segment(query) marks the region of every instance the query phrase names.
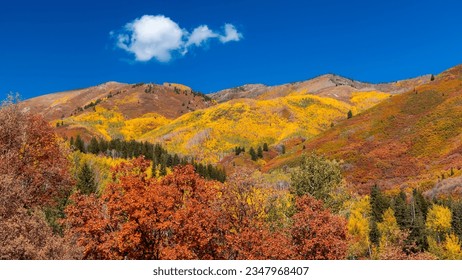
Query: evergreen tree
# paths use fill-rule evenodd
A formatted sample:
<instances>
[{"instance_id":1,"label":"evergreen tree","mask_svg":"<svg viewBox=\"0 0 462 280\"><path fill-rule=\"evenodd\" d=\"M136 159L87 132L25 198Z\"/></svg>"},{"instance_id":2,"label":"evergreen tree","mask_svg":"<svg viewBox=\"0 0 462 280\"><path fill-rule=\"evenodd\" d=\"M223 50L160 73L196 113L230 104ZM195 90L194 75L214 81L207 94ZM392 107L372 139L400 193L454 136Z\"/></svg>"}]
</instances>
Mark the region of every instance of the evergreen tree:
<instances>
[{"instance_id":1,"label":"evergreen tree","mask_svg":"<svg viewBox=\"0 0 462 280\"><path fill-rule=\"evenodd\" d=\"M173 159L173 166L176 166L180 164L180 159L178 155L176 154L174 154Z\"/></svg>"},{"instance_id":2,"label":"evergreen tree","mask_svg":"<svg viewBox=\"0 0 462 280\"><path fill-rule=\"evenodd\" d=\"M259 146L257 152L258 159L259 158L263 158L263 150L261 146Z\"/></svg>"},{"instance_id":3,"label":"evergreen tree","mask_svg":"<svg viewBox=\"0 0 462 280\"><path fill-rule=\"evenodd\" d=\"M433 81L435 80L435 78L433 74L432 73L430 80Z\"/></svg>"},{"instance_id":4,"label":"evergreen tree","mask_svg":"<svg viewBox=\"0 0 462 280\"><path fill-rule=\"evenodd\" d=\"M413 197L415 204L415 211L421 212L424 220L426 220L429 206L429 204L425 198L420 191L419 191L415 189L413 191Z\"/></svg>"},{"instance_id":5,"label":"evergreen tree","mask_svg":"<svg viewBox=\"0 0 462 280\"><path fill-rule=\"evenodd\" d=\"M87 149L88 152L94 154L98 154L100 150L98 140L94 137L92 137L88 146Z\"/></svg>"},{"instance_id":6,"label":"evergreen tree","mask_svg":"<svg viewBox=\"0 0 462 280\"><path fill-rule=\"evenodd\" d=\"M77 135L74 145L76 149L84 153L86 152L85 145L83 141L80 136L81 135Z\"/></svg>"},{"instance_id":7,"label":"evergreen tree","mask_svg":"<svg viewBox=\"0 0 462 280\"><path fill-rule=\"evenodd\" d=\"M406 195L402 190L394 200L393 207L393 208L395 215L396 220L401 230L402 229L403 230L410 227L410 215L408 206L406 202Z\"/></svg>"},{"instance_id":8,"label":"evergreen tree","mask_svg":"<svg viewBox=\"0 0 462 280\"><path fill-rule=\"evenodd\" d=\"M88 195L92 193L96 193L97 187L97 185L95 181L94 174L90 166L85 162L80 169L77 176L77 183L76 185L77 189L81 191L81 193Z\"/></svg>"},{"instance_id":9,"label":"evergreen tree","mask_svg":"<svg viewBox=\"0 0 462 280\"><path fill-rule=\"evenodd\" d=\"M410 233L406 241L407 244L410 245L412 252L420 252L426 250L428 247L428 243L426 237L426 225L425 227L426 214L428 211L428 203L420 192L414 189L412 194L410 206L410 214L411 212L410 221Z\"/></svg>"},{"instance_id":10,"label":"evergreen tree","mask_svg":"<svg viewBox=\"0 0 462 280\"><path fill-rule=\"evenodd\" d=\"M70 146L73 147L74 145L74 140L73 136L71 136L70 141Z\"/></svg>"},{"instance_id":11,"label":"evergreen tree","mask_svg":"<svg viewBox=\"0 0 462 280\"><path fill-rule=\"evenodd\" d=\"M257 154L252 146L249 151L249 153L251 157L252 160L255 161L258 159Z\"/></svg>"},{"instance_id":12,"label":"evergreen tree","mask_svg":"<svg viewBox=\"0 0 462 280\"><path fill-rule=\"evenodd\" d=\"M267 143L264 143L263 146L263 151L267 151L265 152L269 151L269 148Z\"/></svg>"},{"instance_id":13,"label":"evergreen tree","mask_svg":"<svg viewBox=\"0 0 462 280\"><path fill-rule=\"evenodd\" d=\"M281 145L281 154L285 154L286 150L286 149L285 145Z\"/></svg>"},{"instance_id":14,"label":"evergreen tree","mask_svg":"<svg viewBox=\"0 0 462 280\"><path fill-rule=\"evenodd\" d=\"M388 209L390 205L389 204L388 200L382 193L380 189L377 185L374 185L371 190L370 200L371 206L371 218L376 222L380 222L384 221L382 216L386 209Z\"/></svg>"},{"instance_id":15,"label":"evergreen tree","mask_svg":"<svg viewBox=\"0 0 462 280\"><path fill-rule=\"evenodd\" d=\"M351 110L349 110L347 114L347 118L349 119L353 117L353 114Z\"/></svg>"},{"instance_id":16,"label":"evergreen tree","mask_svg":"<svg viewBox=\"0 0 462 280\"><path fill-rule=\"evenodd\" d=\"M458 235L459 238L462 239L462 201L455 202L452 208L452 228L455 234Z\"/></svg>"},{"instance_id":17,"label":"evergreen tree","mask_svg":"<svg viewBox=\"0 0 462 280\"><path fill-rule=\"evenodd\" d=\"M165 162L161 162L159 172L159 176L166 176L167 174L166 164Z\"/></svg>"},{"instance_id":18,"label":"evergreen tree","mask_svg":"<svg viewBox=\"0 0 462 280\"><path fill-rule=\"evenodd\" d=\"M152 177L157 177L157 163L156 159L153 159L151 169Z\"/></svg>"},{"instance_id":19,"label":"evergreen tree","mask_svg":"<svg viewBox=\"0 0 462 280\"><path fill-rule=\"evenodd\" d=\"M372 244L374 244L377 246L379 245L380 237L380 233L377 226L377 222L374 220L371 221L371 226L369 234L369 238Z\"/></svg>"},{"instance_id":20,"label":"evergreen tree","mask_svg":"<svg viewBox=\"0 0 462 280\"><path fill-rule=\"evenodd\" d=\"M100 139L98 144L99 148L99 151L105 153L107 152L108 148L108 142L103 139Z\"/></svg>"}]
</instances>

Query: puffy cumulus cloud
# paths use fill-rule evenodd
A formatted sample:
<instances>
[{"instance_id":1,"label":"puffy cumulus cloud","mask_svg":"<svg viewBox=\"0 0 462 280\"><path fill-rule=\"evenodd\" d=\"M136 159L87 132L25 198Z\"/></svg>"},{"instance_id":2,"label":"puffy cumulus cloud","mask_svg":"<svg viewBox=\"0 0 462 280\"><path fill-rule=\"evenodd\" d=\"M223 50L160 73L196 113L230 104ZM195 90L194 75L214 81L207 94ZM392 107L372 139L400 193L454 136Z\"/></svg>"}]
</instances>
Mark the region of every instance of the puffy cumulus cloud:
<instances>
[{"instance_id":1,"label":"puffy cumulus cloud","mask_svg":"<svg viewBox=\"0 0 462 280\"><path fill-rule=\"evenodd\" d=\"M215 38L224 43L232 41L239 41L243 37L232 24L224 24L224 34L220 34L212 30L205 24L195 28L190 34L187 30L181 28L178 24L169 18L162 15L145 15L126 24L120 32L110 32L110 35L116 39L116 46L134 55L137 61L147 61L155 59L161 62L167 62L171 60L173 55L177 53L184 56L192 46L199 47L209 40Z\"/></svg>"},{"instance_id":2,"label":"puffy cumulus cloud","mask_svg":"<svg viewBox=\"0 0 462 280\"><path fill-rule=\"evenodd\" d=\"M134 54L137 60L142 61L147 61L154 58L162 62L170 61L171 57L171 52L183 47L183 38L186 32L180 28L177 23L166 17L161 15L157 16L145 15L144 16L130 23L126 24L124 32L117 35L117 46L125 50Z\"/></svg>"}]
</instances>

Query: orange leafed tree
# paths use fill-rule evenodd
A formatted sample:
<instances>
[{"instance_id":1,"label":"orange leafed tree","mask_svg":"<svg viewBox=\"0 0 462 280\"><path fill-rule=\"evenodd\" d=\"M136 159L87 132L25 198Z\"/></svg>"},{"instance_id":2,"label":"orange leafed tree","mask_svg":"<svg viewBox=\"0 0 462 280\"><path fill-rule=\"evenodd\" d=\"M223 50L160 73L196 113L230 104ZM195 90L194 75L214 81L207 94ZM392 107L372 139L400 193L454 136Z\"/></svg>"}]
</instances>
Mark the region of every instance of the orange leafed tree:
<instances>
[{"instance_id":1,"label":"orange leafed tree","mask_svg":"<svg viewBox=\"0 0 462 280\"><path fill-rule=\"evenodd\" d=\"M176 167L172 173L160 181L147 177L146 172L150 162L142 158L137 158L127 163L123 163L114 169L114 182L107 187L100 199L93 195L87 196L77 193L70 198L75 202L66 209L67 218L64 223L68 226L67 236L77 238L79 244L85 248L85 258L94 259L212 259L218 257L220 240L224 235L219 224L219 213L218 204L215 204L218 190L216 182L207 182L195 173L192 166Z\"/></svg>"},{"instance_id":2,"label":"orange leafed tree","mask_svg":"<svg viewBox=\"0 0 462 280\"><path fill-rule=\"evenodd\" d=\"M160 180L147 176L146 171L149 167L149 162L143 158L137 158L116 167L113 171L113 182L107 186L100 197L75 193L71 198L72 202L66 209L66 237L76 241L84 250L84 258L91 259L294 259L335 259L344 258L346 253L346 223L344 219L332 215L329 211L324 209L321 202L309 196L300 197L297 202L297 212L293 217L293 228L287 226L274 230L266 219L264 203L259 196L262 192L254 189L260 187L248 174L241 173L224 185L214 181L207 181L194 172L193 166L175 166L173 173Z\"/></svg>"},{"instance_id":3,"label":"orange leafed tree","mask_svg":"<svg viewBox=\"0 0 462 280\"><path fill-rule=\"evenodd\" d=\"M76 252L66 245L66 241L60 237L53 234L51 227L47 224L43 211L45 207L53 205L55 201L67 193L71 186L72 182L69 171L69 163L66 158L65 150L60 145L50 125L41 116L22 112L15 102L11 99L0 107L0 247L0 259L51 259L74 258Z\"/></svg>"},{"instance_id":4,"label":"orange leafed tree","mask_svg":"<svg viewBox=\"0 0 462 280\"><path fill-rule=\"evenodd\" d=\"M304 259L331 259L345 259L347 251L347 241L346 222L344 218L332 215L329 210L323 208L322 202L308 195L305 195L296 199L296 213L293 218L293 225L291 231L296 253L295 258Z\"/></svg>"}]
</instances>

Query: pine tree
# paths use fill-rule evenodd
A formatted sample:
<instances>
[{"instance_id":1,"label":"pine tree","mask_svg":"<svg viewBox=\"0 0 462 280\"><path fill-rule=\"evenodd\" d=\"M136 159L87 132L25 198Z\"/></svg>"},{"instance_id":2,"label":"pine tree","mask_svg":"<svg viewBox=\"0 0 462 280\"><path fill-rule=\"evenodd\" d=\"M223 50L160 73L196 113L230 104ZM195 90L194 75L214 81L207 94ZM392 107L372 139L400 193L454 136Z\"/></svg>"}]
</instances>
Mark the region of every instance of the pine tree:
<instances>
[{"instance_id":1,"label":"pine tree","mask_svg":"<svg viewBox=\"0 0 462 280\"><path fill-rule=\"evenodd\" d=\"M94 137L92 137L89 144L87 149L89 153L96 154L98 154L100 150L99 149L99 145L98 140Z\"/></svg>"},{"instance_id":2,"label":"pine tree","mask_svg":"<svg viewBox=\"0 0 462 280\"><path fill-rule=\"evenodd\" d=\"M349 119L353 117L353 114L351 110L349 110L347 114L347 118Z\"/></svg>"},{"instance_id":3,"label":"pine tree","mask_svg":"<svg viewBox=\"0 0 462 280\"><path fill-rule=\"evenodd\" d=\"M99 143L98 145L100 152L106 153L108 149L108 142L103 139L101 139L100 138Z\"/></svg>"},{"instance_id":4,"label":"pine tree","mask_svg":"<svg viewBox=\"0 0 462 280\"><path fill-rule=\"evenodd\" d=\"M263 158L263 150L261 146L259 146L257 152L258 159L259 158Z\"/></svg>"},{"instance_id":5,"label":"pine tree","mask_svg":"<svg viewBox=\"0 0 462 280\"><path fill-rule=\"evenodd\" d=\"M83 141L80 136L81 135L77 135L74 145L76 149L84 153L86 153L85 145Z\"/></svg>"},{"instance_id":6,"label":"pine tree","mask_svg":"<svg viewBox=\"0 0 462 280\"><path fill-rule=\"evenodd\" d=\"M257 154L252 146L249 151L249 153L251 157L252 160L255 161L258 159Z\"/></svg>"},{"instance_id":7,"label":"pine tree","mask_svg":"<svg viewBox=\"0 0 462 280\"><path fill-rule=\"evenodd\" d=\"M459 201L455 203L452 208L452 228L454 232L457 236L462 239L462 201Z\"/></svg>"},{"instance_id":8,"label":"pine tree","mask_svg":"<svg viewBox=\"0 0 462 280\"><path fill-rule=\"evenodd\" d=\"M410 227L410 218L408 206L406 202L406 195L402 190L394 200L393 207L393 208L395 215L396 220L401 230L405 229Z\"/></svg>"},{"instance_id":9,"label":"pine tree","mask_svg":"<svg viewBox=\"0 0 462 280\"><path fill-rule=\"evenodd\" d=\"M285 154L286 150L285 145L281 145L281 154Z\"/></svg>"},{"instance_id":10,"label":"pine tree","mask_svg":"<svg viewBox=\"0 0 462 280\"><path fill-rule=\"evenodd\" d=\"M74 140L73 136L71 136L70 141L70 146L73 147L74 145Z\"/></svg>"},{"instance_id":11,"label":"pine tree","mask_svg":"<svg viewBox=\"0 0 462 280\"><path fill-rule=\"evenodd\" d=\"M263 151L267 151L265 152L269 151L269 148L267 143L264 143L263 146Z\"/></svg>"},{"instance_id":12,"label":"pine tree","mask_svg":"<svg viewBox=\"0 0 462 280\"><path fill-rule=\"evenodd\" d=\"M95 181L94 174L90 166L85 162L80 169L77 176L77 183L76 185L77 189L81 191L81 193L88 195L92 193L96 193L97 185Z\"/></svg>"},{"instance_id":13,"label":"pine tree","mask_svg":"<svg viewBox=\"0 0 462 280\"><path fill-rule=\"evenodd\" d=\"M156 159L153 159L151 169L152 177L157 177L157 163Z\"/></svg>"},{"instance_id":14,"label":"pine tree","mask_svg":"<svg viewBox=\"0 0 462 280\"><path fill-rule=\"evenodd\" d=\"M377 222L374 220L373 221L372 219L371 224L369 235L370 242L378 246L380 241L380 232L377 226Z\"/></svg>"},{"instance_id":15,"label":"pine tree","mask_svg":"<svg viewBox=\"0 0 462 280\"><path fill-rule=\"evenodd\" d=\"M374 185L371 190L371 197L370 201L371 205L371 218L376 222L382 222L383 217L382 216L386 209L388 209L390 205L389 204L388 199L381 193L380 188L376 185Z\"/></svg>"},{"instance_id":16,"label":"pine tree","mask_svg":"<svg viewBox=\"0 0 462 280\"><path fill-rule=\"evenodd\" d=\"M167 175L167 171L165 162L161 162L160 166L159 175L160 176L165 176Z\"/></svg>"},{"instance_id":17,"label":"pine tree","mask_svg":"<svg viewBox=\"0 0 462 280\"><path fill-rule=\"evenodd\" d=\"M180 159L178 155L176 154L174 154L173 159L173 166L176 166L180 164Z\"/></svg>"}]
</instances>

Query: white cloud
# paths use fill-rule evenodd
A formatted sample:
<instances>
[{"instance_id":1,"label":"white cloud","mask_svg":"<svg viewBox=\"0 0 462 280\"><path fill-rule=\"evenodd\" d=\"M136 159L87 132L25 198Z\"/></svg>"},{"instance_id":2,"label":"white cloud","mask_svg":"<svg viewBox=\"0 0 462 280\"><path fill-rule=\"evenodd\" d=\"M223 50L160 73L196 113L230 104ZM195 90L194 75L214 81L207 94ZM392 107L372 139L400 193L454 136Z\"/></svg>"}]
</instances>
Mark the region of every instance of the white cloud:
<instances>
[{"instance_id":1,"label":"white cloud","mask_svg":"<svg viewBox=\"0 0 462 280\"><path fill-rule=\"evenodd\" d=\"M201 25L193 30L187 41L186 46L194 45L199 46L208 39L218 37L219 35L210 30L207 25Z\"/></svg>"},{"instance_id":2,"label":"white cloud","mask_svg":"<svg viewBox=\"0 0 462 280\"><path fill-rule=\"evenodd\" d=\"M125 33L118 34L117 39L117 46L122 49L135 54L136 60L141 61L148 61L154 58L162 62L168 62L171 58L171 52L180 48L183 46L183 37L186 33L178 25L169 18L161 15L157 16L145 15L144 16L129 23L125 27Z\"/></svg>"},{"instance_id":3,"label":"white cloud","mask_svg":"<svg viewBox=\"0 0 462 280\"><path fill-rule=\"evenodd\" d=\"M174 54L185 55L191 46L200 47L210 39L216 38L223 43L240 40L242 36L232 24L224 24L224 34L217 33L212 30L206 25L202 25L196 28L190 33L169 18L162 15L145 15L126 24L121 32L110 31L110 36L116 38L116 46L134 55L137 61L147 61L155 59L161 62L169 62Z\"/></svg>"},{"instance_id":4,"label":"white cloud","mask_svg":"<svg viewBox=\"0 0 462 280\"><path fill-rule=\"evenodd\" d=\"M242 34L238 32L234 25L230 24L225 24L224 28L225 30L225 35L221 35L219 38L222 43L226 43L232 41L241 41L239 40L243 38Z\"/></svg>"}]
</instances>

